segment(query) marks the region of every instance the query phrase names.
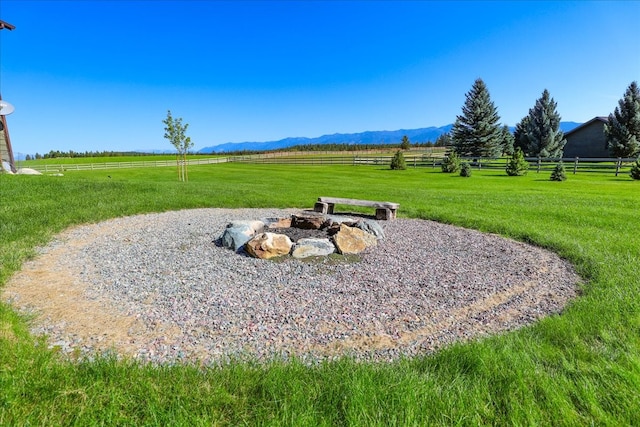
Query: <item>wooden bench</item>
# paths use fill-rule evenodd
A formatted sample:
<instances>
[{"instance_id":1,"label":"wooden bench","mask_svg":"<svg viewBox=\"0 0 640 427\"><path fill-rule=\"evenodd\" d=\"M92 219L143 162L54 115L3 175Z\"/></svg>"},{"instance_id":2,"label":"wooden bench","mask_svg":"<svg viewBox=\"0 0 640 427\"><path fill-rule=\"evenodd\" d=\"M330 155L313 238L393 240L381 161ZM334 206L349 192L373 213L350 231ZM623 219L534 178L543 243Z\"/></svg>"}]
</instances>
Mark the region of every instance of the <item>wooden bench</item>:
<instances>
[{"instance_id":1,"label":"wooden bench","mask_svg":"<svg viewBox=\"0 0 640 427\"><path fill-rule=\"evenodd\" d=\"M373 207L376 208L376 219L383 220L391 220L396 218L396 212L400 205L396 203L387 202L352 199L328 197L319 197L314 207L314 211L326 214L333 214L335 204L339 204L357 206Z\"/></svg>"}]
</instances>

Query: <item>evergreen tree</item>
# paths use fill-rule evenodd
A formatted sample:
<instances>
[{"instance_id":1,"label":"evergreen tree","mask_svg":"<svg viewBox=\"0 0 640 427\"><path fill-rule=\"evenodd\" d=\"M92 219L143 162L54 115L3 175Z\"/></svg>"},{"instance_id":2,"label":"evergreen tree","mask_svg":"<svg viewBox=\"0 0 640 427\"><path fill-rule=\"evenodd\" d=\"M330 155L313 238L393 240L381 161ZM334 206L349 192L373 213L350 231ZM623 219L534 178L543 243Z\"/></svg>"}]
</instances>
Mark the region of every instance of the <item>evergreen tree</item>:
<instances>
[{"instance_id":1,"label":"evergreen tree","mask_svg":"<svg viewBox=\"0 0 640 427\"><path fill-rule=\"evenodd\" d=\"M461 164L460 175L460 176L465 177L471 177L472 172L470 164L468 162L464 162Z\"/></svg>"},{"instance_id":2,"label":"evergreen tree","mask_svg":"<svg viewBox=\"0 0 640 427\"><path fill-rule=\"evenodd\" d=\"M541 97L536 102L534 107L530 109L528 114L516 128L515 146L520 147L527 156L547 158L561 158L566 141L564 134L560 129L561 116L556 111L557 103L550 96L549 92L545 89Z\"/></svg>"},{"instance_id":3,"label":"evergreen tree","mask_svg":"<svg viewBox=\"0 0 640 427\"><path fill-rule=\"evenodd\" d=\"M409 139L405 134L402 139L402 141L400 147L403 150L408 150L410 147L410 143Z\"/></svg>"},{"instance_id":4,"label":"evergreen tree","mask_svg":"<svg viewBox=\"0 0 640 427\"><path fill-rule=\"evenodd\" d=\"M462 111L462 115L457 117L452 130L452 139L455 149L460 156L496 157L500 156L502 149L502 131L498 123L500 119L496 108L482 79L477 79L469 92L465 95L466 99Z\"/></svg>"},{"instance_id":5,"label":"evergreen tree","mask_svg":"<svg viewBox=\"0 0 640 427\"><path fill-rule=\"evenodd\" d=\"M514 140L515 142L514 136L507 125L504 125L502 129L502 155L512 155L514 151Z\"/></svg>"},{"instance_id":6,"label":"evergreen tree","mask_svg":"<svg viewBox=\"0 0 640 427\"><path fill-rule=\"evenodd\" d=\"M636 81L633 81L627 89L623 98L619 100L619 106L615 108L614 113L608 116L608 120L604 128L605 135L609 149L613 156L618 157L634 157L640 154L640 90Z\"/></svg>"},{"instance_id":7,"label":"evergreen tree","mask_svg":"<svg viewBox=\"0 0 640 427\"><path fill-rule=\"evenodd\" d=\"M441 134L436 140L434 145L438 147L446 147L452 145L452 143L450 133L446 132L448 133Z\"/></svg>"},{"instance_id":8,"label":"evergreen tree","mask_svg":"<svg viewBox=\"0 0 640 427\"><path fill-rule=\"evenodd\" d=\"M510 176L522 176L526 174L529 167L528 162L524 158L523 152L520 148L516 148L512 156L507 163L506 169L506 173Z\"/></svg>"},{"instance_id":9,"label":"evergreen tree","mask_svg":"<svg viewBox=\"0 0 640 427\"><path fill-rule=\"evenodd\" d=\"M562 161L558 162L560 163L557 163L550 177L550 180L555 181L565 181L566 179L566 175L564 166Z\"/></svg>"},{"instance_id":10,"label":"evergreen tree","mask_svg":"<svg viewBox=\"0 0 640 427\"><path fill-rule=\"evenodd\" d=\"M445 157L441 165L442 172L447 173L454 173L460 170L460 159L455 151L451 151L448 156Z\"/></svg>"},{"instance_id":11,"label":"evergreen tree","mask_svg":"<svg viewBox=\"0 0 640 427\"><path fill-rule=\"evenodd\" d=\"M405 170L406 168L406 164L404 156L402 152L403 151L398 150L392 159L391 162L390 168L393 170Z\"/></svg>"},{"instance_id":12,"label":"evergreen tree","mask_svg":"<svg viewBox=\"0 0 640 427\"><path fill-rule=\"evenodd\" d=\"M640 159L638 159L632 166L631 168L630 175L634 180L640 180Z\"/></svg>"},{"instance_id":13,"label":"evergreen tree","mask_svg":"<svg viewBox=\"0 0 640 427\"><path fill-rule=\"evenodd\" d=\"M186 131L189 125L188 124L182 125L182 118L173 119L170 109L167 113L167 117L162 121L165 125L165 132L164 136L175 148L177 152L177 161L179 180L182 181L188 181L187 166L186 154L193 145L190 138L186 136Z\"/></svg>"}]
</instances>

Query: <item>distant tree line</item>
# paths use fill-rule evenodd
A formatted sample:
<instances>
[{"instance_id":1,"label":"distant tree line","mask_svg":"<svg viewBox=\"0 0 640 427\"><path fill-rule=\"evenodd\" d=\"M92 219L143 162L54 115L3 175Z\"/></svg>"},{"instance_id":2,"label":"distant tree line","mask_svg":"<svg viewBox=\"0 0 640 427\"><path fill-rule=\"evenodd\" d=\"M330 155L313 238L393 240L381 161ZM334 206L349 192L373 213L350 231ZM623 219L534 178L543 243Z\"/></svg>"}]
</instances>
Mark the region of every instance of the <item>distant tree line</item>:
<instances>
[{"instance_id":1,"label":"distant tree line","mask_svg":"<svg viewBox=\"0 0 640 427\"><path fill-rule=\"evenodd\" d=\"M24 159L28 160L62 158L79 158L102 157L107 157L142 156L162 155L154 153L134 152L106 151L91 151L77 152L72 150L68 151L52 150L44 154L36 153L33 155L27 154Z\"/></svg>"}]
</instances>

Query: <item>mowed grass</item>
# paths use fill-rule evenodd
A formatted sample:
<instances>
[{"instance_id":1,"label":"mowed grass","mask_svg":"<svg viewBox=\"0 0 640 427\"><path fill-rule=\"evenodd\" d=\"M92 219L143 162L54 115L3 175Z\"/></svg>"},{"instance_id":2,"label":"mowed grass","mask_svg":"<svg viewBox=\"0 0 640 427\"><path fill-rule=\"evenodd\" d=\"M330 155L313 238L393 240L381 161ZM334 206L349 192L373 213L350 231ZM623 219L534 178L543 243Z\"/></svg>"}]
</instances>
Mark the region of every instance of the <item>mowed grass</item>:
<instances>
[{"instance_id":1,"label":"mowed grass","mask_svg":"<svg viewBox=\"0 0 640 427\"><path fill-rule=\"evenodd\" d=\"M247 165L223 164L189 168L189 183L177 182L174 168L114 171L104 172L71 172L62 177L36 176L0 176L0 284L4 282L55 233L71 225L138 213L204 207L310 207L320 195L394 201L401 204L400 215L435 220L503 235L549 248L570 260L585 279L580 297L561 315L547 318L528 328L444 349L436 354L392 363L362 364L346 359L308 367L296 362L261 365L238 362L224 367L141 366L133 362L104 359L79 363L64 362L29 335L27 321L2 304L0 310L0 425L381 425L640 425L640 280L638 275L640 182L607 174L578 174L561 183L548 181L548 173L509 178L500 171L474 171L470 179L440 173L437 169L386 170L380 167Z\"/></svg>"}]
</instances>

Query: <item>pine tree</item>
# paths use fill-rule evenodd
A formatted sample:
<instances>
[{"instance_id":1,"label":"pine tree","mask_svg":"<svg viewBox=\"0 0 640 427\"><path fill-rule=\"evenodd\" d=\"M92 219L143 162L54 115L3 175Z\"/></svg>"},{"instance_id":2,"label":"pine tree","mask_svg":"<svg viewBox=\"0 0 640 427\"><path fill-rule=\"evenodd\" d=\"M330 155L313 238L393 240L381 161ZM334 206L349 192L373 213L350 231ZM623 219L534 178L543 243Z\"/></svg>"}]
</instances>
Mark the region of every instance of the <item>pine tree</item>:
<instances>
[{"instance_id":1,"label":"pine tree","mask_svg":"<svg viewBox=\"0 0 640 427\"><path fill-rule=\"evenodd\" d=\"M566 179L566 175L564 166L562 161L558 162L560 163L557 163L550 177L550 180L555 181L565 181Z\"/></svg>"},{"instance_id":2,"label":"pine tree","mask_svg":"<svg viewBox=\"0 0 640 427\"><path fill-rule=\"evenodd\" d=\"M526 174L529 166L528 162L524 158L523 151L518 147L514 152L512 156L507 163L506 170L507 175L512 176L522 176Z\"/></svg>"},{"instance_id":3,"label":"pine tree","mask_svg":"<svg viewBox=\"0 0 640 427\"><path fill-rule=\"evenodd\" d=\"M514 145L515 139L508 126L504 125L502 129L502 155L512 155L514 151Z\"/></svg>"},{"instance_id":4,"label":"pine tree","mask_svg":"<svg viewBox=\"0 0 640 427\"><path fill-rule=\"evenodd\" d=\"M471 177L472 172L470 164L468 162L464 162L461 164L460 175L460 176L465 177Z\"/></svg>"},{"instance_id":5,"label":"pine tree","mask_svg":"<svg viewBox=\"0 0 640 427\"><path fill-rule=\"evenodd\" d=\"M610 114L604 128L605 135L609 149L612 155L616 157L634 157L640 154L640 90L636 81L633 81L627 89L623 98L619 100L619 106L615 108L614 113Z\"/></svg>"},{"instance_id":6,"label":"pine tree","mask_svg":"<svg viewBox=\"0 0 640 427\"><path fill-rule=\"evenodd\" d=\"M408 150L410 147L410 143L409 139L405 134L402 139L402 141L400 147L403 150Z\"/></svg>"},{"instance_id":7,"label":"pine tree","mask_svg":"<svg viewBox=\"0 0 640 427\"><path fill-rule=\"evenodd\" d=\"M434 145L438 147L446 147L451 145L452 143L450 133L446 133L442 134L439 136L437 138Z\"/></svg>"},{"instance_id":8,"label":"pine tree","mask_svg":"<svg viewBox=\"0 0 640 427\"><path fill-rule=\"evenodd\" d=\"M516 128L517 136L516 146L520 147L527 156L547 158L562 158L563 151L566 141L564 134L560 129L561 116L556 111L557 103L550 96L549 92L545 89L533 108L529 110L528 116L526 116Z\"/></svg>"},{"instance_id":9,"label":"pine tree","mask_svg":"<svg viewBox=\"0 0 640 427\"><path fill-rule=\"evenodd\" d=\"M500 156L502 149L502 131L498 123L500 119L496 108L482 79L477 79L469 92L465 95L466 99L462 111L462 115L458 116L453 126L452 133L452 139L455 149L460 156L496 157Z\"/></svg>"},{"instance_id":10,"label":"pine tree","mask_svg":"<svg viewBox=\"0 0 640 427\"><path fill-rule=\"evenodd\" d=\"M631 168L630 175L634 180L640 180L640 159L638 159L632 166Z\"/></svg>"},{"instance_id":11,"label":"pine tree","mask_svg":"<svg viewBox=\"0 0 640 427\"><path fill-rule=\"evenodd\" d=\"M394 156L391 161L390 168L393 170L405 170L406 168L406 164L404 156L402 153L402 151L398 150Z\"/></svg>"},{"instance_id":12,"label":"pine tree","mask_svg":"<svg viewBox=\"0 0 640 427\"><path fill-rule=\"evenodd\" d=\"M460 159L455 151L451 151L443 160L441 166L442 172L447 173L454 173L460 170Z\"/></svg>"}]
</instances>

